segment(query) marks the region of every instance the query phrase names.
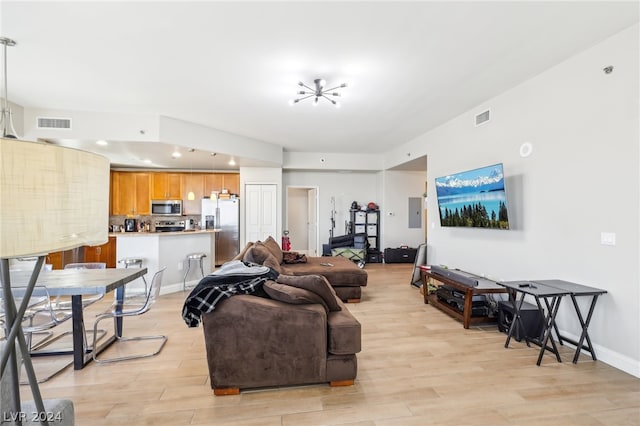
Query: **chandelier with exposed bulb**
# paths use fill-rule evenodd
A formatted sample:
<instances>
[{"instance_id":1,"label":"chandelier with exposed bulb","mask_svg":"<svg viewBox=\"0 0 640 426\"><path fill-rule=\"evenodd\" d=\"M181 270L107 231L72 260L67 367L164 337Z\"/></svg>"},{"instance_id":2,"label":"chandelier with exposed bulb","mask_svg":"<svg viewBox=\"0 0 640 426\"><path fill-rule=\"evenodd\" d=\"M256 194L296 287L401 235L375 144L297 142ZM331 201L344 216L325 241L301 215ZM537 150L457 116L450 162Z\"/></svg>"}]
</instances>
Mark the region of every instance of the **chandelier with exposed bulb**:
<instances>
[{"instance_id":1,"label":"chandelier with exposed bulb","mask_svg":"<svg viewBox=\"0 0 640 426\"><path fill-rule=\"evenodd\" d=\"M341 95L337 90L347 87L346 83L330 88L325 88L326 84L325 80L319 78L314 80L314 84L315 88L311 88L301 81L298 85L307 89L298 91L297 94L303 96L289 101L290 106L304 100L311 98L313 98L313 106L318 105L319 99L323 98L327 100L337 107L340 107L340 103L330 97L340 97Z\"/></svg>"}]
</instances>

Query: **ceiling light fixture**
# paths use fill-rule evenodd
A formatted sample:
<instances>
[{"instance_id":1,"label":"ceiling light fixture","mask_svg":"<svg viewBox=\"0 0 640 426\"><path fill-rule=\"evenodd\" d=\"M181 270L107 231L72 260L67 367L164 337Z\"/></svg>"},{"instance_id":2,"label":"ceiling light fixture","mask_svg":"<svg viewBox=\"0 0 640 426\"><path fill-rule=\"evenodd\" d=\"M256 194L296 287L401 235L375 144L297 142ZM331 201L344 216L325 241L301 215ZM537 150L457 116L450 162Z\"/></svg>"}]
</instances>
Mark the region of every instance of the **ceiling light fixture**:
<instances>
[{"instance_id":1,"label":"ceiling light fixture","mask_svg":"<svg viewBox=\"0 0 640 426\"><path fill-rule=\"evenodd\" d=\"M17 44L14 40L4 37L0 37L0 43L4 45L3 52L4 80L3 78L3 96L4 100L2 106L2 110L0 118L0 127L2 130L2 137L17 139L17 133L13 125L12 118L12 113L8 105L7 73L7 46L14 46Z\"/></svg>"},{"instance_id":2,"label":"ceiling light fixture","mask_svg":"<svg viewBox=\"0 0 640 426\"><path fill-rule=\"evenodd\" d=\"M318 104L320 98L324 98L330 102L336 107L340 107L340 104L328 96L339 97L342 95L335 90L347 87L346 83L325 90L326 82L322 79L315 79L314 84L315 88L311 88L302 82L299 82L298 85L307 89L298 91L296 95L302 95L302 97L288 101L290 105L292 105L309 98L314 98L313 103L314 106Z\"/></svg>"}]
</instances>

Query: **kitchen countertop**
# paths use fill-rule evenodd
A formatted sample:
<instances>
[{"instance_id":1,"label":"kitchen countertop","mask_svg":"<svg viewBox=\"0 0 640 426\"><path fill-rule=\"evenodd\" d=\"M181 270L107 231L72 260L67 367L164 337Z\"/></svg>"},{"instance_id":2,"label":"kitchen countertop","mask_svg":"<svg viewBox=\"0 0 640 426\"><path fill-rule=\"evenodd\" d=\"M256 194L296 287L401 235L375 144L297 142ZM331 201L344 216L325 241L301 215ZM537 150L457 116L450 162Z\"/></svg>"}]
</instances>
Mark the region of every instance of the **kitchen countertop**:
<instances>
[{"instance_id":1,"label":"kitchen countertop","mask_svg":"<svg viewBox=\"0 0 640 426\"><path fill-rule=\"evenodd\" d=\"M188 235L195 235L209 233L215 233L220 232L220 229L209 229L205 230L191 230L187 231L165 232L111 232L107 235L110 237L130 237L153 236L165 236Z\"/></svg>"}]
</instances>

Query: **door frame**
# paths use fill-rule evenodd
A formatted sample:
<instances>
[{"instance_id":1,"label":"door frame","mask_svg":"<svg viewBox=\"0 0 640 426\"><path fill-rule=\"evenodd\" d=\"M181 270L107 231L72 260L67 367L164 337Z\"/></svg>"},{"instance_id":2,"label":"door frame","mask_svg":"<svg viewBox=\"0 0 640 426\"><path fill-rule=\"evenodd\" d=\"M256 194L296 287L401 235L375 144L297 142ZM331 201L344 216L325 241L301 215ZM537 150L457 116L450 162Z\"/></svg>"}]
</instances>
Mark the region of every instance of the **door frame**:
<instances>
[{"instance_id":1,"label":"door frame","mask_svg":"<svg viewBox=\"0 0 640 426\"><path fill-rule=\"evenodd\" d=\"M316 219L315 230L315 255L318 256L322 253L320 249L319 230L319 197L320 191L319 186L309 185L287 185L285 193L286 203L285 219L284 230L288 229L289 225L290 208L289 197L289 189L307 189L307 203L311 202L315 204L315 215ZM312 190L315 190L315 199L311 199L310 195L312 192Z\"/></svg>"}]
</instances>

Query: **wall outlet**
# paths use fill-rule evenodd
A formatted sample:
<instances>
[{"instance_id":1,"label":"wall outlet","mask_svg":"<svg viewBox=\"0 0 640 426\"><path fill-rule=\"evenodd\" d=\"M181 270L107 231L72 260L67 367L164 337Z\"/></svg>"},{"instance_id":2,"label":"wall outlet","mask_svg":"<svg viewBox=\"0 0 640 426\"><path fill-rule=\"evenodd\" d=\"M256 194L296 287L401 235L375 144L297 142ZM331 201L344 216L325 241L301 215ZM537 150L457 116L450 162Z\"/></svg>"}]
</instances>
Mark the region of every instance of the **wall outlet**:
<instances>
[{"instance_id":1,"label":"wall outlet","mask_svg":"<svg viewBox=\"0 0 640 426\"><path fill-rule=\"evenodd\" d=\"M179 271L183 270L183 262L178 262L178 264L177 268Z\"/></svg>"}]
</instances>

